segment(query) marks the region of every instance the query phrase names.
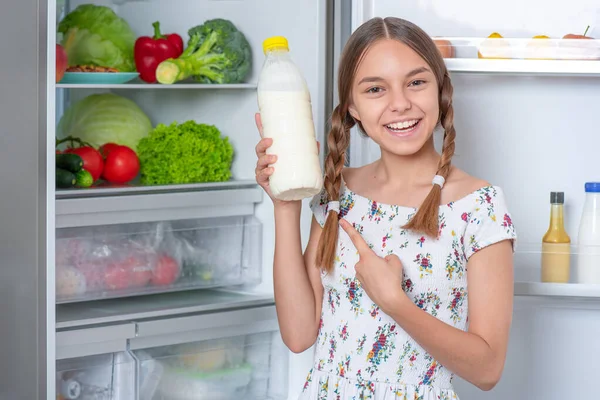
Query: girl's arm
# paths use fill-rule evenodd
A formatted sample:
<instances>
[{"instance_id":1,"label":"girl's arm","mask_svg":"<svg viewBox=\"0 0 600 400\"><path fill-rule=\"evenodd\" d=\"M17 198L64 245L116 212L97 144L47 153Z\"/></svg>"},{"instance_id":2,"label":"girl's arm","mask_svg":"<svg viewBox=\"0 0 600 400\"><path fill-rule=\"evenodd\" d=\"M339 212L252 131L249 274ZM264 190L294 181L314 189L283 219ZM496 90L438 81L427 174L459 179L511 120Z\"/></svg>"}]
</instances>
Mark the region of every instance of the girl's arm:
<instances>
[{"instance_id":1,"label":"girl's arm","mask_svg":"<svg viewBox=\"0 0 600 400\"><path fill-rule=\"evenodd\" d=\"M497 383L502 375L512 319L513 299L513 260L511 243L507 240L480 250L469 259L467 270L469 311L468 315L469 327L467 332L460 330L437 319L415 305L403 292L387 312L412 338L441 364L461 377L483 390L491 390Z\"/></svg>"},{"instance_id":2,"label":"girl's arm","mask_svg":"<svg viewBox=\"0 0 600 400\"><path fill-rule=\"evenodd\" d=\"M274 290L277 314L283 341L290 350L295 353L303 352L315 343L318 333L320 321L323 293L319 269L315 265L315 254L322 229L313 216L308 244L304 256L302 252L300 229L301 201L294 204L287 204L283 206L275 205L275 243L274 266Z\"/></svg>"},{"instance_id":3,"label":"girl's arm","mask_svg":"<svg viewBox=\"0 0 600 400\"><path fill-rule=\"evenodd\" d=\"M267 149L272 145L272 139L263 137L256 146L257 164L255 171L257 183L261 186L272 200L274 205L275 221L275 248L273 274L274 282L274 292L279 325L283 341L290 350L296 353L302 352L312 346L316 340L319 328L323 290L321 283L319 270L315 266L316 251L322 228L313 217L308 245L303 257L302 253L300 229L301 201L293 201L289 202L276 200L272 195L269 185L269 176L273 173L273 169L270 165L276 162L276 156L266 154ZM260 114L256 113L255 118L256 124L262 138L263 132Z\"/></svg>"}]
</instances>

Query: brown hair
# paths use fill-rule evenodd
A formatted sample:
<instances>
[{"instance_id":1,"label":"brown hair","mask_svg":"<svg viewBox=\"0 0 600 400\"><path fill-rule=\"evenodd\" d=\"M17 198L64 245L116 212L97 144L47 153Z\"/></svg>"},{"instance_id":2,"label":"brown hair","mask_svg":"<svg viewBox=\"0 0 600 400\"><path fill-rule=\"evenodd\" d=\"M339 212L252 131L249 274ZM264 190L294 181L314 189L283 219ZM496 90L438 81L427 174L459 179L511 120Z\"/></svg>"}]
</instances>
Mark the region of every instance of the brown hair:
<instances>
[{"instance_id":1,"label":"brown hair","mask_svg":"<svg viewBox=\"0 0 600 400\"><path fill-rule=\"evenodd\" d=\"M345 163L350 136L350 130L356 123L364 134L364 130L360 122L355 120L349 113L353 81L359 64L367 49L377 41L383 39L397 40L408 46L427 62L435 76L438 86L440 111L439 120L445 131L441 156L438 166L437 174L447 178L454 153L455 131L453 125L453 113L452 100L453 88L442 56L433 40L419 26L399 18L390 17L386 18L374 18L364 23L351 35L341 55L338 73L338 93L340 102L332 113L330 130L327 138L328 152L325 162L325 171L324 188L327 194L327 201L339 201L342 173ZM437 238L439 227L438 211L441 198L441 187L435 184L413 217L403 228ZM318 246L316 257L316 265L328 272L332 271L336 252L338 233L338 213L334 210L329 210Z\"/></svg>"}]
</instances>

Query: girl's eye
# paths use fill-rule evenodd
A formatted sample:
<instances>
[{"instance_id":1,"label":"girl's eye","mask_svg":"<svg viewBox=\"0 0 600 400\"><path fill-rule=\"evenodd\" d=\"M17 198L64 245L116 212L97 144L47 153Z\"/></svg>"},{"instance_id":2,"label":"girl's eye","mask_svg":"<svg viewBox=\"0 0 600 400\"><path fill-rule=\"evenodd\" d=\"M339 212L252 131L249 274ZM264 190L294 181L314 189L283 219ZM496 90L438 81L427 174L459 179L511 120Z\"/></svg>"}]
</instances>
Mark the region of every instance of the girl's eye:
<instances>
[{"instance_id":1,"label":"girl's eye","mask_svg":"<svg viewBox=\"0 0 600 400\"><path fill-rule=\"evenodd\" d=\"M367 90L367 93L376 94L380 92L381 92L382 89L379 87L372 87Z\"/></svg>"},{"instance_id":2,"label":"girl's eye","mask_svg":"<svg viewBox=\"0 0 600 400\"><path fill-rule=\"evenodd\" d=\"M414 80L414 82L413 80L409 86L420 86L426 83L426 81L422 80Z\"/></svg>"}]
</instances>

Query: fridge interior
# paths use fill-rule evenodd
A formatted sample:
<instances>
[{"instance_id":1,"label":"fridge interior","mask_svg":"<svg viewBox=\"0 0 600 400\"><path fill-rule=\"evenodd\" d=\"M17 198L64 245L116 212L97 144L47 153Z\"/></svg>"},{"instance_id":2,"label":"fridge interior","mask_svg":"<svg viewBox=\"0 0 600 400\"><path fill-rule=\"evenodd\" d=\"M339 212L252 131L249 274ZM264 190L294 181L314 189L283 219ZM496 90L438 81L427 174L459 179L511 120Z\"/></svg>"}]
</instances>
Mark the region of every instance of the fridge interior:
<instances>
[{"instance_id":1,"label":"fridge interior","mask_svg":"<svg viewBox=\"0 0 600 400\"><path fill-rule=\"evenodd\" d=\"M593 398L593 388L581 382L592 382L595 378L594 356L599 350L592 332L597 332L600 306L600 285L579 280L578 268L595 268L583 262L598 252L595 247L582 251L578 246L578 233L585 196L584 183L598 181L599 173L595 151L600 144L595 111L600 100L600 40L563 38L568 34L585 35L596 39L600 39L600 9L597 2L590 0L550 3L534 0L520 3L515 0L493 3L464 0L449 2L439 0L399 2L385 0L369 1L354 1L352 30L373 16L396 16L408 19L420 26L431 36L439 40L454 87L454 125L456 129L456 151L452 161L456 166L503 188L518 236L515 258L515 306L507 359L502 379L493 390L485 393L457 377L454 382L460 399L530 399ZM565 283L550 283L541 281L542 238L548 229L550 220L550 194L553 190L565 193L565 228L572 241L563 254L570 262L569 281ZM369 163L379 156L378 147L353 132L350 164L357 165ZM440 131L435 137L439 150L442 136ZM488 39L493 32L499 33L503 38ZM549 39L533 39L543 34Z\"/></svg>"},{"instance_id":2,"label":"fridge interior","mask_svg":"<svg viewBox=\"0 0 600 400\"><path fill-rule=\"evenodd\" d=\"M78 336L73 331L60 331L59 336L56 382L57 398L63 400L79 399L114 400L143 399L153 400L182 399L232 399L271 400L287 398L288 382L287 376L288 356L278 331L272 305L247 310L209 313L189 317L171 317L136 322L136 331L128 332L127 324L116 324L102 332L93 332L91 328L84 328L88 343L79 343L86 346L88 355L78 357L72 357ZM92 342L101 345L94 350ZM118 348L124 345L129 332L126 348Z\"/></svg>"},{"instance_id":3,"label":"fridge interior","mask_svg":"<svg viewBox=\"0 0 600 400\"><path fill-rule=\"evenodd\" d=\"M61 0L49 2L48 45L54 50L54 32L62 19L81 4L108 6L127 23L136 36L153 35L153 21L160 21L161 33L179 33L187 46L189 29L215 17L230 20L244 35L251 48L252 67L245 81L232 84L200 83L189 79L169 85L145 83L138 78L117 83L62 81L48 86L55 94L55 115L48 116L47 142L82 132L87 115L77 111L78 105L102 93L104 99L134 109L138 124L129 129L148 129L191 121L214 126L233 148L229 179L215 182L144 184L138 177L121 186L101 181L88 188L55 188L55 234L48 240L54 262L48 262L48 273L55 277L56 329L56 395L63 399L235 399L285 399L300 390L307 370L306 355L291 355L281 341L273 305L272 264L274 236L272 204L255 181L255 146L260 138L253 119L257 110L256 85L264 57L261 42L270 36L281 35L288 39L292 58L304 75L310 89L317 140L323 143L326 109L327 3L321 2L217 1L213 0L174 2L167 1ZM311 215L305 208L301 219L303 247L307 241ZM47 170L48 181L54 183L54 168ZM63 34L56 34L56 43L62 43ZM56 147L63 151L69 141ZM298 24L288 24L291 15ZM107 123L98 116L96 123Z\"/></svg>"}]
</instances>

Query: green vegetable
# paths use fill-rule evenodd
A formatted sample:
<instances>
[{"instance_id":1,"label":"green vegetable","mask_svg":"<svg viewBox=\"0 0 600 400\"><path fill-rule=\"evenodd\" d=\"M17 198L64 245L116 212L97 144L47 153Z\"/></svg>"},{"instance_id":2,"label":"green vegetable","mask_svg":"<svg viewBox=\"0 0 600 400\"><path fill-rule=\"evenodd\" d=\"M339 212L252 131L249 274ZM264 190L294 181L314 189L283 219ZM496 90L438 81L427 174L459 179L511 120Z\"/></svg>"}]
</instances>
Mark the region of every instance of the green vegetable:
<instances>
[{"instance_id":1,"label":"green vegetable","mask_svg":"<svg viewBox=\"0 0 600 400\"><path fill-rule=\"evenodd\" d=\"M71 172L60 168L56 168L55 178L56 184L55 184L57 188L71 188L75 186L76 180L76 175Z\"/></svg>"},{"instance_id":2,"label":"green vegetable","mask_svg":"<svg viewBox=\"0 0 600 400\"><path fill-rule=\"evenodd\" d=\"M62 44L66 51L69 65L92 65L115 68L121 72L132 72L136 70L134 59L134 44L137 37L127 22L121 18L109 7L90 4L83 4L68 14L58 25L58 32L63 34Z\"/></svg>"},{"instance_id":3,"label":"green vegetable","mask_svg":"<svg viewBox=\"0 0 600 400\"><path fill-rule=\"evenodd\" d=\"M96 148L107 143L114 143L129 147L135 151L141 138L147 136L152 128L151 122L145 113L131 100L112 93L90 95L76 103L66 110L57 127L57 136L61 139L71 136L80 139Z\"/></svg>"},{"instance_id":4,"label":"green vegetable","mask_svg":"<svg viewBox=\"0 0 600 400\"><path fill-rule=\"evenodd\" d=\"M249 74L252 64L252 54L250 45L242 32L238 30L231 21L223 19L213 19L207 21L203 24L190 29L188 33L190 37L187 48L179 58L166 60L159 64L156 73L157 81L164 84L171 84L185 79L191 76L196 80L202 83L213 83L222 84L243 82Z\"/></svg>"},{"instance_id":5,"label":"green vegetable","mask_svg":"<svg viewBox=\"0 0 600 400\"><path fill-rule=\"evenodd\" d=\"M180 124L174 122L169 126L160 124L146 137L139 142L138 151L140 166L141 184L153 185L184 184L191 183L228 181L232 175L230 170L233 158L233 148L227 137L221 137L221 133L215 126L197 123L191 120Z\"/></svg>"},{"instance_id":6,"label":"green vegetable","mask_svg":"<svg viewBox=\"0 0 600 400\"><path fill-rule=\"evenodd\" d=\"M81 170L83 166L83 160L79 155L75 154L56 154L55 159L56 157L56 167L67 170L71 172L75 173Z\"/></svg>"},{"instance_id":7,"label":"green vegetable","mask_svg":"<svg viewBox=\"0 0 600 400\"><path fill-rule=\"evenodd\" d=\"M80 171L76 173L76 185L79 187L89 187L93 184L94 180L90 172L84 169L81 169Z\"/></svg>"}]
</instances>

